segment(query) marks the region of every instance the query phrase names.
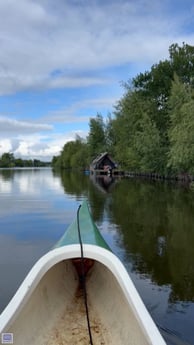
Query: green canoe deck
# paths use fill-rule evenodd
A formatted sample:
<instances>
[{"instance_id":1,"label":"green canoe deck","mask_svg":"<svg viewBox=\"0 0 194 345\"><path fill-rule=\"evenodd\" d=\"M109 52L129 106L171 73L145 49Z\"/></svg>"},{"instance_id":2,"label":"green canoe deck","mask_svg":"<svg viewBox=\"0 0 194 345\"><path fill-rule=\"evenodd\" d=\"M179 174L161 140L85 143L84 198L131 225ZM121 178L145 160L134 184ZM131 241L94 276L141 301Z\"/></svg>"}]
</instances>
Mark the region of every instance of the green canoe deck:
<instances>
[{"instance_id":1,"label":"green canoe deck","mask_svg":"<svg viewBox=\"0 0 194 345\"><path fill-rule=\"evenodd\" d=\"M83 244L90 244L99 246L109 250L111 250L110 248L100 233L98 229L93 220L89 210L88 205L86 201L84 201L81 206L79 210L79 225L82 243ZM55 248L67 245L74 244L79 244L79 238L78 227L77 214L72 224L68 227L64 234L58 242L56 243Z\"/></svg>"}]
</instances>

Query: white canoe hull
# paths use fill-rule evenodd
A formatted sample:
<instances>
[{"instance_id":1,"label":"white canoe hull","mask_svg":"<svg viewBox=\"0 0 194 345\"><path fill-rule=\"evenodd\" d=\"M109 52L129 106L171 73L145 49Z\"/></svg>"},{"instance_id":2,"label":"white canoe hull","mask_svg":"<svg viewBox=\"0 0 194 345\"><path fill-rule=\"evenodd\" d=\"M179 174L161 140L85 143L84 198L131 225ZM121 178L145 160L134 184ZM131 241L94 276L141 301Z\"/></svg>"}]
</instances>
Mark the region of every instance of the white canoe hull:
<instances>
[{"instance_id":1,"label":"white canoe hull","mask_svg":"<svg viewBox=\"0 0 194 345\"><path fill-rule=\"evenodd\" d=\"M42 257L34 266L9 304L0 317L0 333L12 333L14 345L64 345L89 344L89 340L82 291L79 287L79 281L77 273L72 263L72 258L80 257L80 246L76 244L54 249ZM162 345L166 344L149 314L123 265L114 254L105 249L92 245L84 244L84 257L96 260L87 276L86 283L91 329L94 345L131 345L152 345Z\"/></svg>"}]
</instances>

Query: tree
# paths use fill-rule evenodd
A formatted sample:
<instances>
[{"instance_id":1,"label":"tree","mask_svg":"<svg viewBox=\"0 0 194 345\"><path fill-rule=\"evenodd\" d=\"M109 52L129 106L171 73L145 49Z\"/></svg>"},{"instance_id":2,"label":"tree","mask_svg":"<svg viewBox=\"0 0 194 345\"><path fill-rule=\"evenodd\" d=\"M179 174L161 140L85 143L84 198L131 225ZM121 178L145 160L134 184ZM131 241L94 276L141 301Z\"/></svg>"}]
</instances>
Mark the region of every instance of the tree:
<instances>
[{"instance_id":1,"label":"tree","mask_svg":"<svg viewBox=\"0 0 194 345\"><path fill-rule=\"evenodd\" d=\"M192 86L194 86L194 47L184 43L181 47L177 44L172 44L169 48L169 60L160 61L158 64L154 64L149 72L141 73L135 77L132 81L132 85L136 91L137 91L147 98L149 98L152 103L155 103L155 111L152 118L155 122L158 129L161 133L163 145L168 144L166 133L168 130L169 124L168 101L171 92L172 82L174 75L176 74L182 82Z\"/></svg>"},{"instance_id":2,"label":"tree","mask_svg":"<svg viewBox=\"0 0 194 345\"><path fill-rule=\"evenodd\" d=\"M24 162L21 158L17 158L16 160L15 158L15 166L18 167L23 167L24 166Z\"/></svg>"},{"instance_id":3,"label":"tree","mask_svg":"<svg viewBox=\"0 0 194 345\"><path fill-rule=\"evenodd\" d=\"M181 48L176 42L169 47L169 60L160 61L158 64L154 64L149 72L141 73L132 80L132 84L136 91L141 91L145 95L154 99L158 104L159 109L165 107L167 101L170 94L172 80L175 73L180 79L184 83L194 86L194 47L187 44L183 43Z\"/></svg>"},{"instance_id":4,"label":"tree","mask_svg":"<svg viewBox=\"0 0 194 345\"><path fill-rule=\"evenodd\" d=\"M75 141L70 141L65 144L61 153L59 156L53 158L52 162L52 166L56 168L69 169L75 168L76 169L85 169L88 165L88 149L87 144L83 139L78 136L77 136Z\"/></svg>"},{"instance_id":5,"label":"tree","mask_svg":"<svg viewBox=\"0 0 194 345\"><path fill-rule=\"evenodd\" d=\"M170 58L153 65L150 70L140 74L130 81L124 83L124 94L115 106L115 110L112 116L108 115L107 122L104 122L102 115L98 113L95 118L91 118L89 124L89 133L86 144L79 141L71 142L65 145L59 157L52 164L67 168L68 167L83 166L87 164L100 153L107 151L111 153L112 157L125 169L136 171L152 171L163 174L172 170L178 172L183 170L190 171L194 170L194 162L192 157L194 157L194 147L192 135L194 132L194 121L193 117L194 109L194 98L192 92L194 85L194 47L183 43L181 47L177 44L172 44L169 48L169 57Z\"/></svg>"},{"instance_id":6,"label":"tree","mask_svg":"<svg viewBox=\"0 0 194 345\"><path fill-rule=\"evenodd\" d=\"M105 126L102 115L100 114L96 114L98 115L94 118L92 118L90 119L89 128L90 126L89 134L87 139L88 143L89 153L91 159L96 157L98 154L103 152L106 151L106 143Z\"/></svg>"},{"instance_id":7,"label":"tree","mask_svg":"<svg viewBox=\"0 0 194 345\"><path fill-rule=\"evenodd\" d=\"M57 155L59 156L53 156L51 164L51 166L57 169L61 168L61 155Z\"/></svg>"},{"instance_id":8,"label":"tree","mask_svg":"<svg viewBox=\"0 0 194 345\"><path fill-rule=\"evenodd\" d=\"M138 110L138 105L137 94L128 89L124 95L117 104L115 108L115 119L112 124L113 130L112 130L114 137L114 154L115 158L120 164L124 169L130 169L134 170L138 169L139 162L138 161L137 153L134 146L133 137L137 130L139 125L139 121L141 117L141 113Z\"/></svg>"},{"instance_id":9,"label":"tree","mask_svg":"<svg viewBox=\"0 0 194 345\"><path fill-rule=\"evenodd\" d=\"M112 155L114 155L114 148L116 144L116 138L114 130L114 120L111 115L110 113L109 113L106 120L105 127L105 133L106 151L108 152Z\"/></svg>"},{"instance_id":10,"label":"tree","mask_svg":"<svg viewBox=\"0 0 194 345\"><path fill-rule=\"evenodd\" d=\"M123 167L135 171L159 171L156 169L164 170L165 163L161 155L163 153L161 149L161 135L154 121L154 117L153 115L156 110L155 106L152 101L137 91L129 89L118 103L115 114L116 117L113 126L115 133L116 140L115 141L115 154L117 159Z\"/></svg>"},{"instance_id":11,"label":"tree","mask_svg":"<svg viewBox=\"0 0 194 345\"><path fill-rule=\"evenodd\" d=\"M172 131L172 113L174 113L177 122L179 113L182 119L185 112L188 111L187 118L187 132L190 120L190 126L193 119L188 120L191 115L193 104L185 106L179 111L188 97L188 92L184 93L184 99L183 95L179 95L178 91L174 92L173 100L171 96L172 83L173 79L176 74L184 86L192 88L194 81L194 47L184 44L180 47L176 44L171 45L169 49L170 58L153 65L150 70L139 74L131 81L124 84L125 92L123 96L119 101L115 110L115 118L112 124L114 137L114 152L117 160L121 163L124 168L132 169L137 171L157 169L157 173L164 173L171 167L175 167L175 163L174 158L175 154L175 143L178 139ZM183 123L181 122L180 129L180 134ZM172 149L171 145L173 145L174 149Z\"/></svg>"},{"instance_id":12,"label":"tree","mask_svg":"<svg viewBox=\"0 0 194 345\"><path fill-rule=\"evenodd\" d=\"M170 147L168 158L168 165L173 171L178 172L186 173L190 172L194 173L194 135L193 137L194 129L194 104L193 93L192 88L187 84L183 84L176 76L172 86L171 95L169 99L169 110L171 123L169 131Z\"/></svg>"},{"instance_id":13,"label":"tree","mask_svg":"<svg viewBox=\"0 0 194 345\"><path fill-rule=\"evenodd\" d=\"M178 76L181 82L185 84L190 85L194 88L194 46L191 46L183 42L182 47L181 47L176 43L177 44L172 44L169 49L170 61L173 70Z\"/></svg>"},{"instance_id":14,"label":"tree","mask_svg":"<svg viewBox=\"0 0 194 345\"><path fill-rule=\"evenodd\" d=\"M73 153L70 163L71 161L71 166L72 168L76 168L82 170L86 169L87 168L89 164L88 159L88 146L85 141L81 138L79 136L79 138L77 137L75 144L75 150L74 155Z\"/></svg>"},{"instance_id":15,"label":"tree","mask_svg":"<svg viewBox=\"0 0 194 345\"><path fill-rule=\"evenodd\" d=\"M0 161L0 166L3 167L7 168L14 167L15 163L14 165L14 157L13 153L3 153L1 158Z\"/></svg>"},{"instance_id":16,"label":"tree","mask_svg":"<svg viewBox=\"0 0 194 345\"><path fill-rule=\"evenodd\" d=\"M134 138L137 154L139 158L139 165L141 171L150 172L158 172L158 171L162 172L163 168L162 156L162 149L160 141L160 135L158 130L155 124L146 113L144 113L140 122L140 130L136 132L135 138Z\"/></svg>"}]
</instances>

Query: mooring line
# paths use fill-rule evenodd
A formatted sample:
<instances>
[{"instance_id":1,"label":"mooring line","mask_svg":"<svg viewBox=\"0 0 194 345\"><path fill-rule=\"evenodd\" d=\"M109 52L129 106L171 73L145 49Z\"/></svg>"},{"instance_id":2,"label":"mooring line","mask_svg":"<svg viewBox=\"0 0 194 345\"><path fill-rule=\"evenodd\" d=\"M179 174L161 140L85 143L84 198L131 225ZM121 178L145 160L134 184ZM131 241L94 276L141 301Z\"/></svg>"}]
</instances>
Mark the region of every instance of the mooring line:
<instances>
[{"instance_id":1,"label":"mooring line","mask_svg":"<svg viewBox=\"0 0 194 345\"><path fill-rule=\"evenodd\" d=\"M77 218L78 234L80 246L81 252L81 265L82 275L81 280L84 296L84 300L86 313L88 330L90 342L91 345L93 345L93 341L92 336L90 322L88 306L87 295L86 284L84 268L84 258L83 245L81 235L79 219L79 213L81 206L81 204L78 208L77 213Z\"/></svg>"}]
</instances>

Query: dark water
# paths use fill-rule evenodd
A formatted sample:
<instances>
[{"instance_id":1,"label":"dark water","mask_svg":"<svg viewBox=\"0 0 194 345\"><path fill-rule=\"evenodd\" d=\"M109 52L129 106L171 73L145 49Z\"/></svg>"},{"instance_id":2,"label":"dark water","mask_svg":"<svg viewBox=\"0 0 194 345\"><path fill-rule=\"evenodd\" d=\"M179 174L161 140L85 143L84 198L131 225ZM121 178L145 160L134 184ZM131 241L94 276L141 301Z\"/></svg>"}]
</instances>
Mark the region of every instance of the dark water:
<instances>
[{"instance_id":1,"label":"dark water","mask_svg":"<svg viewBox=\"0 0 194 345\"><path fill-rule=\"evenodd\" d=\"M96 181L82 174L65 173L61 176L49 169L21 170L0 170L0 311L1 313L34 263L54 245L74 218L79 205L84 199L88 200L93 217L109 245L120 258L129 272L131 277L145 304L164 337L169 345L194 344L194 191L181 187L169 185L162 183L147 182L131 179L112 180L107 178Z\"/></svg>"}]
</instances>

